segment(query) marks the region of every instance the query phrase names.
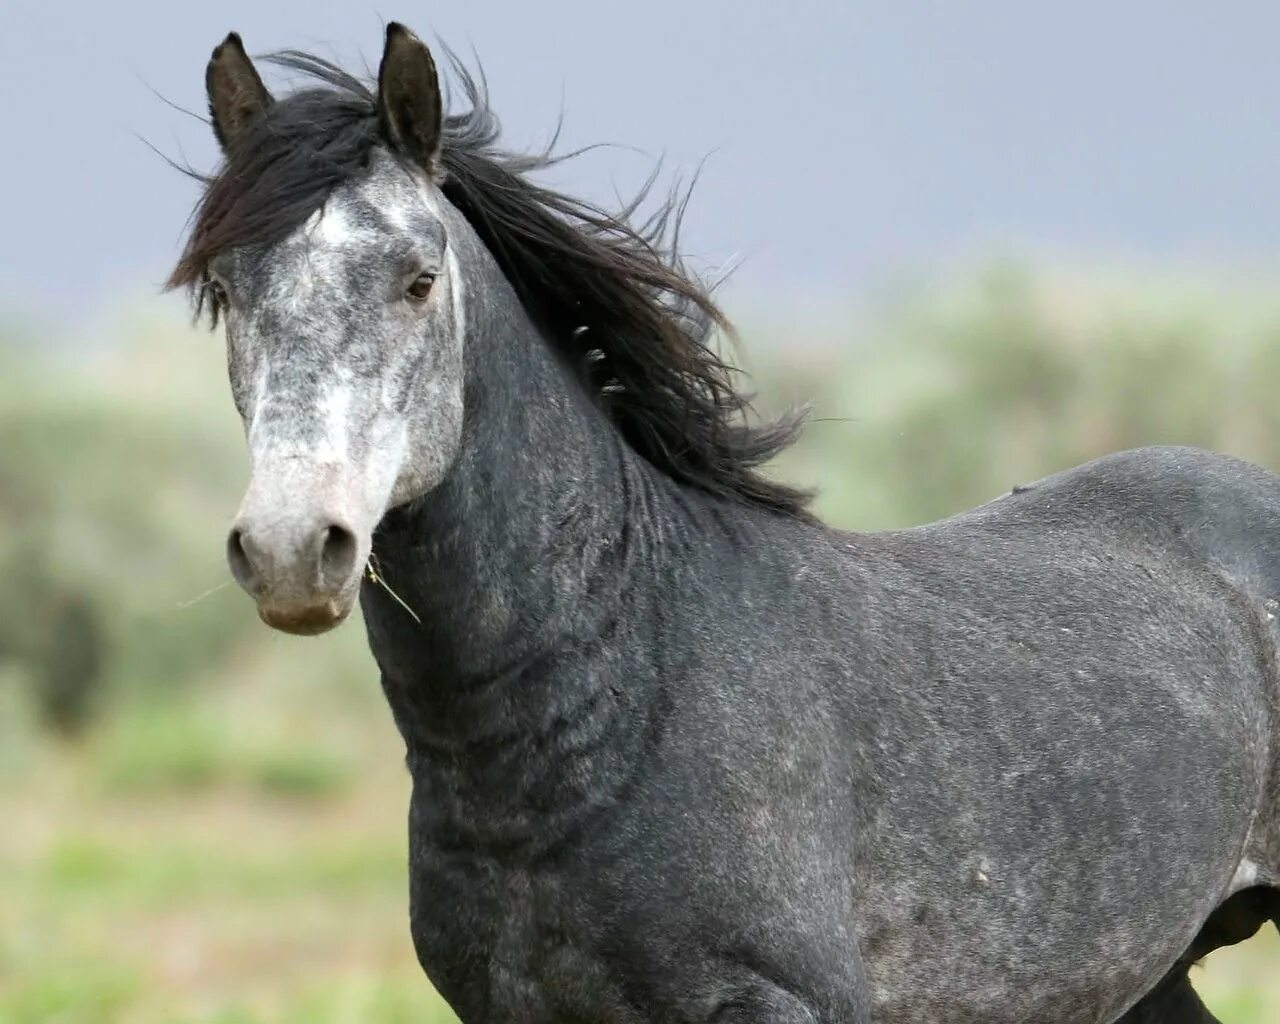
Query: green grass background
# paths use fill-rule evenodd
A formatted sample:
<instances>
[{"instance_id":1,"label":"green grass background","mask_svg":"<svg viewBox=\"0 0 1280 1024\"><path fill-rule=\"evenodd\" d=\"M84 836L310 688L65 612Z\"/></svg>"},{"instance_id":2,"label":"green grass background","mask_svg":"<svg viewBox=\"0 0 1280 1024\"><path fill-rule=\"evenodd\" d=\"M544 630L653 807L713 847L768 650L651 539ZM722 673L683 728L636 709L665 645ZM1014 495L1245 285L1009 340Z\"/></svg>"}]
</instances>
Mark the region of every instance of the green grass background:
<instances>
[{"instance_id":1,"label":"green grass background","mask_svg":"<svg viewBox=\"0 0 1280 1024\"><path fill-rule=\"evenodd\" d=\"M0 919L0 1024L400 1024L453 1020L418 969L407 933L404 752L380 696L358 624L314 641L283 638L258 625L249 602L226 582L220 543L244 481L240 433L226 393L220 337L186 330L165 310L121 318L102 340L58 344L20 324L0 324ZM767 403L812 399L817 421L776 472L821 487L820 510L844 526L872 528L921 522L974 505L1018 484L1107 451L1147 443L1197 443L1280 468L1280 298L1248 282L992 265L977 272L892 290L877 307L827 324L751 321L744 342ZM1280 943L1270 928L1249 943L1214 955L1194 976L1211 1007L1228 1024L1280 1023ZM82 666L92 666L77 724L54 725L65 685ZM82 629L67 629L66 608L82 608Z\"/></svg>"}]
</instances>

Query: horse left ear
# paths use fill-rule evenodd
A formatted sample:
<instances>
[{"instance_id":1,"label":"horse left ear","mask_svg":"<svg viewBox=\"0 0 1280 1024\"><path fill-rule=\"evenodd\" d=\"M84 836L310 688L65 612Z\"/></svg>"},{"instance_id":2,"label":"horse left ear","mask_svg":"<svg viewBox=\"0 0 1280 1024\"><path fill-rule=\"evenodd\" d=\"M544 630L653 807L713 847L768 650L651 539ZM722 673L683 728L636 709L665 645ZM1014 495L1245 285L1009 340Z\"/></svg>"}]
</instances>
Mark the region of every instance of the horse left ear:
<instances>
[{"instance_id":1,"label":"horse left ear","mask_svg":"<svg viewBox=\"0 0 1280 1024\"><path fill-rule=\"evenodd\" d=\"M433 178L439 179L443 121L442 102L435 63L428 49L408 28L393 22L387 25L385 46L378 77L378 116L383 137L391 147L416 163Z\"/></svg>"}]
</instances>

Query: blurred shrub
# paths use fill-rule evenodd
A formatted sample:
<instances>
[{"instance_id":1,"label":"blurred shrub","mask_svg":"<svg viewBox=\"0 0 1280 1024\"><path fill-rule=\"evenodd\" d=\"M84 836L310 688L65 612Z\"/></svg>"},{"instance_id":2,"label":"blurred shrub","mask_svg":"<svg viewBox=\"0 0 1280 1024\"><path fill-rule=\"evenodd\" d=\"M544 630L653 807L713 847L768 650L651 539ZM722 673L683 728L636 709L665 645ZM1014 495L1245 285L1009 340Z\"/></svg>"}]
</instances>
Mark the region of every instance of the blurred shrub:
<instances>
[{"instance_id":1,"label":"blurred shrub","mask_svg":"<svg viewBox=\"0 0 1280 1024\"><path fill-rule=\"evenodd\" d=\"M159 710L138 708L112 722L98 742L94 757L100 783L108 793L135 793L165 790L199 790L230 781L235 765L216 726L191 712L166 707Z\"/></svg>"},{"instance_id":2,"label":"blurred shrub","mask_svg":"<svg viewBox=\"0 0 1280 1024\"><path fill-rule=\"evenodd\" d=\"M247 633L251 618L230 602L209 601L188 609L184 602L222 581L221 542L226 516L234 503L239 459L234 430L213 414L216 377L194 390L179 376L163 399L148 397L145 384L160 346L173 343L166 335L141 333L136 346L77 364L6 358L5 366L14 369L0 383L0 577L0 659L16 666L48 726L65 734L77 734L110 697L137 697L180 689L220 667Z\"/></svg>"},{"instance_id":3,"label":"blurred shrub","mask_svg":"<svg viewBox=\"0 0 1280 1024\"><path fill-rule=\"evenodd\" d=\"M312 798L328 796L345 788L352 779L353 769L350 764L314 747L297 747L264 750L250 760L247 775L253 786L263 792L296 798Z\"/></svg>"},{"instance_id":4,"label":"blurred shrub","mask_svg":"<svg viewBox=\"0 0 1280 1024\"><path fill-rule=\"evenodd\" d=\"M866 529L909 525L944 517L993 498L1012 487L1109 452L1148 444L1190 444L1227 452L1273 467L1280 466L1280 414L1272 395L1280 370L1280 303L1266 293L1125 278L1081 279L996 266L956 285L911 293L853 338L827 339L825 346L797 343L758 359L760 377L791 396L814 399L816 420L798 447L781 461L779 472L819 485L821 511L841 524Z\"/></svg>"},{"instance_id":5,"label":"blurred shrub","mask_svg":"<svg viewBox=\"0 0 1280 1024\"><path fill-rule=\"evenodd\" d=\"M68 735L78 734L87 724L94 710L105 652L99 613L86 594L73 593L59 595L43 616L48 628L36 677L36 701L44 722L55 731Z\"/></svg>"},{"instance_id":6,"label":"blurred shrub","mask_svg":"<svg viewBox=\"0 0 1280 1024\"><path fill-rule=\"evenodd\" d=\"M239 726L236 722L193 703L168 702L148 708L138 708L112 721L95 744L94 759L100 786L111 795L205 790L216 787L242 787L266 794L302 798L330 797L345 788L353 779L354 769L352 762L315 743L274 735L260 735Z\"/></svg>"},{"instance_id":7,"label":"blurred shrub","mask_svg":"<svg viewBox=\"0 0 1280 1024\"><path fill-rule=\"evenodd\" d=\"M83 729L98 706L106 651L100 612L89 593L56 582L49 566L47 548L40 544L12 544L0 561L0 573L5 581L5 594L0 597L0 659L14 660L24 665L38 718L50 731L66 736L76 735Z\"/></svg>"}]
</instances>

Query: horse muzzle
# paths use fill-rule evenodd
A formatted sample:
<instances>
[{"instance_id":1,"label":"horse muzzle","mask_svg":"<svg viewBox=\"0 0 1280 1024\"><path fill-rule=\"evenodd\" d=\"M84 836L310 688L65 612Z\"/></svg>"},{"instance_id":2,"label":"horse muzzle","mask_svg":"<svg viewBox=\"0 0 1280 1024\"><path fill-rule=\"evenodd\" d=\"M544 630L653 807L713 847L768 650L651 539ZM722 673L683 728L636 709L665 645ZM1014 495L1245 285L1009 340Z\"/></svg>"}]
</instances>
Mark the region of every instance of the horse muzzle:
<instances>
[{"instance_id":1,"label":"horse muzzle","mask_svg":"<svg viewBox=\"0 0 1280 1024\"><path fill-rule=\"evenodd\" d=\"M318 635L344 622L354 605L360 582L360 570L368 556L367 543L362 544L356 532L337 516L272 516L243 510L227 537L227 557L230 570L237 583L255 599L260 619L271 627L294 635Z\"/></svg>"}]
</instances>

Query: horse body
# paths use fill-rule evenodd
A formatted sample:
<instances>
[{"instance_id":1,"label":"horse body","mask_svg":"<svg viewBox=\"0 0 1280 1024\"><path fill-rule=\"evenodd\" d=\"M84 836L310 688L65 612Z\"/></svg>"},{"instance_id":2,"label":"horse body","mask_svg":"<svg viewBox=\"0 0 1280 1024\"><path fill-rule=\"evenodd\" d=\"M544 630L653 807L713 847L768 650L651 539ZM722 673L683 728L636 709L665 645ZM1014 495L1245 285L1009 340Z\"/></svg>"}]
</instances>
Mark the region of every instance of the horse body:
<instances>
[{"instance_id":1,"label":"horse body","mask_svg":"<svg viewBox=\"0 0 1280 1024\"><path fill-rule=\"evenodd\" d=\"M1126 453L1043 482L943 524L881 535L846 534L682 491L626 458L568 499L562 475L503 474L546 492L515 501L530 517L460 499L450 486L414 513L392 518L375 542L398 595L448 629L449 659L423 654L421 633L386 592L368 585L362 597L371 643L411 753L414 932L425 969L465 1020L706 1020L1068 1022L1113 1021L1177 965L1212 912L1241 885L1273 885L1277 878L1274 631L1265 595L1280 591L1280 482L1252 467L1187 449ZM584 465L610 464L617 447L563 416L544 428L519 423L530 453L570 452ZM476 580L510 578L459 553L498 551L498 534L536 554L516 593L486 594ZM593 514L552 534L544 525L554 495ZM475 602L526 611L487 634ZM425 557L419 543L453 528L460 546ZM733 1016L724 1007L789 1005L790 1016ZM536 544L553 536L560 558ZM512 631L526 646L512 660Z\"/></svg>"},{"instance_id":2,"label":"horse body","mask_svg":"<svg viewBox=\"0 0 1280 1024\"><path fill-rule=\"evenodd\" d=\"M411 930L424 969L465 1022L800 1024L1211 1022L1185 980L1190 961L1280 915L1280 822L1274 600L1280 596L1280 479L1239 462L1182 448L1125 453L1061 474L938 525L882 534L843 534L808 518L798 497L753 472L786 435L730 425L742 404L706 348L698 317L715 308L633 231L531 186L485 150L483 123L452 120L442 146L438 85L426 48L393 24L375 94L313 58L285 57L329 86L274 102L233 36L216 51L209 75L212 115L229 164L211 184L176 282L193 284L227 316L232 384L249 438L255 471L228 548L232 568L272 626L300 633L336 626L358 598L414 783L410 819Z\"/></svg>"}]
</instances>

